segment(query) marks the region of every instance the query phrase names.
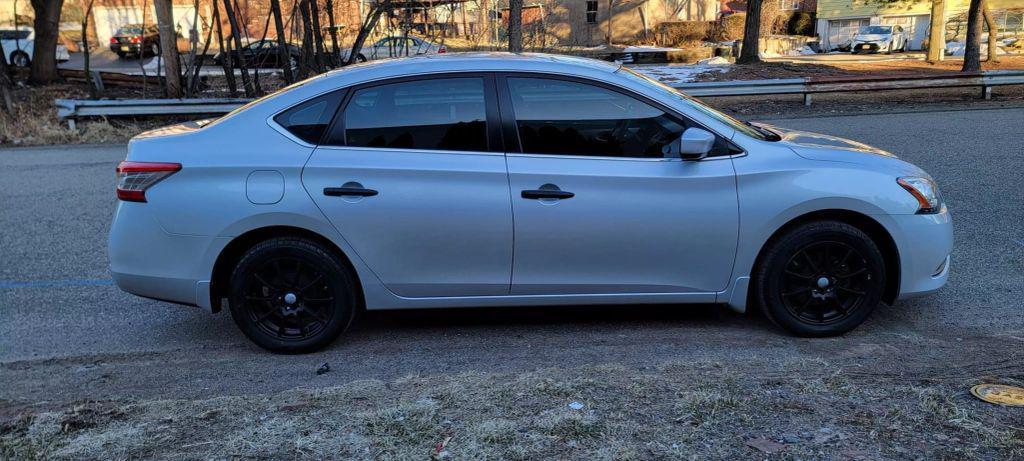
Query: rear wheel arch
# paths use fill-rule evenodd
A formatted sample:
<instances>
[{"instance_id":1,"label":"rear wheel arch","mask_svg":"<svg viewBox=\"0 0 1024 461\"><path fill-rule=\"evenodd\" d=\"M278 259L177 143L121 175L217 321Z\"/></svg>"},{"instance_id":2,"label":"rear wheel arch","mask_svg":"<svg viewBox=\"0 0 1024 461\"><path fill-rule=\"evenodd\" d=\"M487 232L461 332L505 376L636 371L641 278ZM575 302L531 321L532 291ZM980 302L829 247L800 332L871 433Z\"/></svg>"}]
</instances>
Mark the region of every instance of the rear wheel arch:
<instances>
[{"instance_id":1,"label":"rear wheel arch","mask_svg":"<svg viewBox=\"0 0 1024 461\"><path fill-rule=\"evenodd\" d=\"M316 232L303 228L291 226L269 226L250 230L236 237L223 248L217 258L211 275L210 300L213 312L219 312L222 308L220 300L226 296L226 292L231 274L235 266L243 255L250 249L259 243L271 239L285 237L300 238L315 242L323 246L339 257L350 272L356 286L356 297L361 310L365 304L362 287L359 275L347 254L337 245L329 239Z\"/></svg>"},{"instance_id":2,"label":"rear wheel arch","mask_svg":"<svg viewBox=\"0 0 1024 461\"><path fill-rule=\"evenodd\" d=\"M750 272L751 275L756 274L758 269L763 262L765 254L774 242L791 229L809 222L825 220L832 220L848 224L857 228L869 236L883 254L886 284L883 293L882 300L889 304L893 303L898 296L900 284L900 259L898 249L890 233L881 223L867 215L854 211L842 209L827 209L814 211L796 217L779 227L761 246ZM747 306L753 305L755 289L751 288L747 292Z\"/></svg>"}]
</instances>

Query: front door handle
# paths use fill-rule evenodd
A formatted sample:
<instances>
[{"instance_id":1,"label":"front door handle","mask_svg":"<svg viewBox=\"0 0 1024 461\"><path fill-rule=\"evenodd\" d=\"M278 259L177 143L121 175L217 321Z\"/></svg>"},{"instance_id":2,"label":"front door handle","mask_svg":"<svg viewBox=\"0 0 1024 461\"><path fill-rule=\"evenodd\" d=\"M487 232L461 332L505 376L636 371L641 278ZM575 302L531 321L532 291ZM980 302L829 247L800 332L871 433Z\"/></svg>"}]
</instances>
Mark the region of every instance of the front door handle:
<instances>
[{"instance_id":1,"label":"front door handle","mask_svg":"<svg viewBox=\"0 0 1024 461\"><path fill-rule=\"evenodd\" d=\"M376 190L359 187L328 187L323 189L324 196L353 196L366 197L379 195L377 190Z\"/></svg>"},{"instance_id":2,"label":"front door handle","mask_svg":"<svg viewBox=\"0 0 1024 461\"><path fill-rule=\"evenodd\" d=\"M559 190L548 190L542 189L540 190L523 190L521 193L521 197L527 199L568 199L574 197L575 194L571 192Z\"/></svg>"}]
</instances>

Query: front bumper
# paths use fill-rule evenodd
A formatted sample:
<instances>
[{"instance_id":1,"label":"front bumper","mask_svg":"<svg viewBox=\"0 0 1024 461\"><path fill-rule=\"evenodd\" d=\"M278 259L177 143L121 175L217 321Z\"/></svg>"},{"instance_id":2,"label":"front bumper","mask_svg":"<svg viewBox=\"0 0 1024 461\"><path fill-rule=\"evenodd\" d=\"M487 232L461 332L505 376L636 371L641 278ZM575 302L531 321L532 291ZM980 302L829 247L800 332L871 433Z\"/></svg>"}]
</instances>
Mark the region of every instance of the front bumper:
<instances>
[{"instance_id":1,"label":"front bumper","mask_svg":"<svg viewBox=\"0 0 1024 461\"><path fill-rule=\"evenodd\" d=\"M883 43L871 42L854 42L851 46L851 52L855 53L860 52L876 52L880 51L883 47Z\"/></svg>"},{"instance_id":2,"label":"front bumper","mask_svg":"<svg viewBox=\"0 0 1024 461\"><path fill-rule=\"evenodd\" d=\"M951 220L948 210L944 207L940 213L927 215L905 215L891 216L898 230L893 233L900 256L901 279L898 299L906 299L933 293L945 285L949 277L953 242L953 233Z\"/></svg>"}]
</instances>

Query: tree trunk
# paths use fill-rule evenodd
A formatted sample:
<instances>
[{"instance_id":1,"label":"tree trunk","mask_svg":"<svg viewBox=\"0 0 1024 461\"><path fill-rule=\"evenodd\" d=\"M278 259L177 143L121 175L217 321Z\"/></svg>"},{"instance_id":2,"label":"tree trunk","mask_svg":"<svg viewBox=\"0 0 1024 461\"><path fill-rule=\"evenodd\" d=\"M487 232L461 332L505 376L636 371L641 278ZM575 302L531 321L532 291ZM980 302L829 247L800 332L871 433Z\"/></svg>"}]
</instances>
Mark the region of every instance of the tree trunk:
<instances>
[{"instance_id":1,"label":"tree trunk","mask_svg":"<svg viewBox=\"0 0 1024 461\"><path fill-rule=\"evenodd\" d=\"M10 76L10 70L8 66L6 54L0 41L0 97L2 97L3 104L5 109L9 114L13 114L13 105L10 93L12 86L12 82Z\"/></svg>"},{"instance_id":2,"label":"tree trunk","mask_svg":"<svg viewBox=\"0 0 1024 461\"><path fill-rule=\"evenodd\" d=\"M221 63L230 94L233 98L237 96L237 85L234 76L230 42L224 39L222 27L222 23L217 2L213 0L213 21L215 25L218 39L218 46L222 56Z\"/></svg>"},{"instance_id":3,"label":"tree trunk","mask_svg":"<svg viewBox=\"0 0 1024 461\"><path fill-rule=\"evenodd\" d=\"M614 0L608 0L608 8L607 27L606 42L609 47L613 44L613 24L612 26L613 12Z\"/></svg>"},{"instance_id":4,"label":"tree trunk","mask_svg":"<svg viewBox=\"0 0 1024 461\"><path fill-rule=\"evenodd\" d=\"M331 52L331 57L328 61L332 68L337 67L339 62L340 56L339 41L334 13L334 4L333 0L326 0L325 7L327 11L329 35L332 41Z\"/></svg>"},{"instance_id":5,"label":"tree trunk","mask_svg":"<svg viewBox=\"0 0 1024 461\"><path fill-rule=\"evenodd\" d=\"M177 46L177 41L172 8L172 0L154 0L154 3L159 31L160 48L164 66L166 84L165 88L167 97L172 98L182 98L182 92L180 61Z\"/></svg>"},{"instance_id":6,"label":"tree trunk","mask_svg":"<svg viewBox=\"0 0 1024 461\"><path fill-rule=\"evenodd\" d=\"M255 96L255 92L247 70L246 64L242 54L242 44L239 29L239 25L233 9L231 5L231 0L224 0L225 13L231 27L231 33L234 43L234 49L238 51L238 62L246 97L251 98Z\"/></svg>"},{"instance_id":7,"label":"tree trunk","mask_svg":"<svg viewBox=\"0 0 1024 461\"><path fill-rule=\"evenodd\" d=\"M931 63L936 63L943 60L945 47L945 0L932 0L932 4L929 29L929 44L927 52L927 61Z\"/></svg>"},{"instance_id":8,"label":"tree trunk","mask_svg":"<svg viewBox=\"0 0 1024 461\"><path fill-rule=\"evenodd\" d=\"M85 80L91 99L97 99L99 95L97 86L93 79L91 72L90 57L90 52L88 40L88 28L89 20L94 2L90 0L85 11L82 22L82 27L81 31L82 35L82 50L84 63L84 74Z\"/></svg>"},{"instance_id":9,"label":"tree trunk","mask_svg":"<svg viewBox=\"0 0 1024 461\"><path fill-rule=\"evenodd\" d=\"M981 68L980 53L980 40L982 32L982 0L971 0L969 8L966 40L965 44L964 61L962 68L962 72L980 72Z\"/></svg>"},{"instance_id":10,"label":"tree trunk","mask_svg":"<svg viewBox=\"0 0 1024 461\"><path fill-rule=\"evenodd\" d=\"M309 0L299 0L299 10L302 20L302 44L300 54L300 67L299 78L303 79L309 76L310 71L316 69L315 48L313 44L312 21L309 4Z\"/></svg>"},{"instance_id":11,"label":"tree trunk","mask_svg":"<svg viewBox=\"0 0 1024 461\"><path fill-rule=\"evenodd\" d=\"M523 0L509 0L508 50L511 52L523 52L522 35L522 14Z\"/></svg>"},{"instance_id":12,"label":"tree trunk","mask_svg":"<svg viewBox=\"0 0 1024 461\"><path fill-rule=\"evenodd\" d=\"M736 63L743 64L751 64L761 62L759 51L759 44L761 21L762 0L749 0L745 21L744 34L742 44L742 49L739 57Z\"/></svg>"},{"instance_id":13,"label":"tree trunk","mask_svg":"<svg viewBox=\"0 0 1024 461\"><path fill-rule=\"evenodd\" d=\"M318 4L318 0L310 0L309 3L312 22L311 26L312 28L315 51L315 60L317 67L317 72L322 73L326 70L325 53L322 30L319 18L320 12Z\"/></svg>"},{"instance_id":14,"label":"tree trunk","mask_svg":"<svg viewBox=\"0 0 1024 461\"><path fill-rule=\"evenodd\" d=\"M491 31L490 27L491 23L491 8L489 0L480 0L478 15L478 24L480 25L478 33L485 41L490 41L491 37Z\"/></svg>"},{"instance_id":15,"label":"tree trunk","mask_svg":"<svg viewBox=\"0 0 1024 461\"><path fill-rule=\"evenodd\" d=\"M35 39L33 50L33 57L30 67L30 83L37 84L44 84L53 82L59 79L56 60L56 48L58 40L59 24L63 0L30 0L35 13L34 23Z\"/></svg>"},{"instance_id":16,"label":"tree trunk","mask_svg":"<svg viewBox=\"0 0 1024 461\"><path fill-rule=\"evenodd\" d=\"M988 0L982 0L982 9L985 22L988 29L988 54L987 61L993 63L998 62L997 48L998 42L998 27L994 20L989 4Z\"/></svg>"},{"instance_id":17,"label":"tree trunk","mask_svg":"<svg viewBox=\"0 0 1024 461\"><path fill-rule=\"evenodd\" d=\"M286 42L285 31L281 8L279 0L270 0L270 5L271 11L274 16L274 23L276 32L278 47L278 58L286 83L290 84L294 82L293 70L291 64L291 56Z\"/></svg>"}]
</instances>

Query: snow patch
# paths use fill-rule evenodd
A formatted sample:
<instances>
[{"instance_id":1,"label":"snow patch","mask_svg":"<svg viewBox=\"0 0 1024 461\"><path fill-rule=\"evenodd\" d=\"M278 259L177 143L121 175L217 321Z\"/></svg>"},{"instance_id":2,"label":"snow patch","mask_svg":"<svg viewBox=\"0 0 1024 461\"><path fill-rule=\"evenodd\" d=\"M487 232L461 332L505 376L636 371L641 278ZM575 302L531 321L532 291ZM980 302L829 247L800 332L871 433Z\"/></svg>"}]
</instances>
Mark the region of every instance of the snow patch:
<instances>
[{"instance_id":1,"label":"snow patch","mask_svg":"<svg viewBox=\"0 0 1024 461\"><path fill-rule=\"evenodd\" d=\"M696 64L686 65L647 65L631 67L634 70L666 84L670 85L679 83L692 82L701 74L712 72L723 72L727 70L732 63L721 57L715 57L700 61Z\"/></svg>"}]
</instances>

